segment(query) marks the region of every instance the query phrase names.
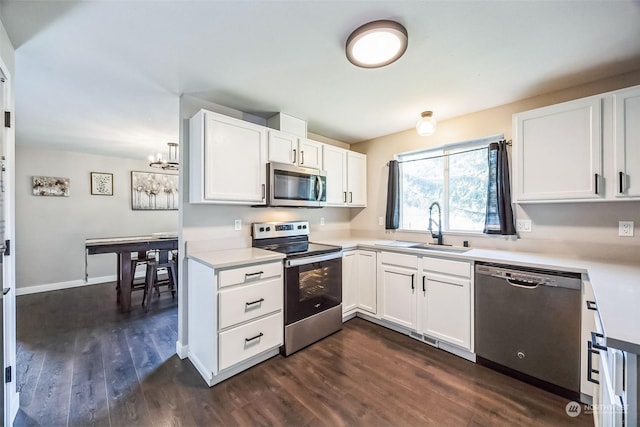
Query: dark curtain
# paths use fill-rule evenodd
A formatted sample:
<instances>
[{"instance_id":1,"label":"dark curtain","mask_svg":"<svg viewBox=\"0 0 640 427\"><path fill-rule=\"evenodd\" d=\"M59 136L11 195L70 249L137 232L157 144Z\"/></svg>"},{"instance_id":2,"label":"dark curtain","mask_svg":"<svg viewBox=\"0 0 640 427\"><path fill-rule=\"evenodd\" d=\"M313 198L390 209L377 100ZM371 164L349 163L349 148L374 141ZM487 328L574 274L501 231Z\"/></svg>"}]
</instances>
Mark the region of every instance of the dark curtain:
<instances>
[{"instance_id":1,"label":"dark curtain","mask_svg":"<svg viewBox=\"0 0 640 427\"><path fill-rule=\"evenodd\" d=\"M485 234L515 235L516 233L511 202L509 168L507 149L507 141L503 141L491 143L488 148L489 177L487 199L486 215L484 231Z\"/></svg>"},{"instance_id":2,"label":"dark curtain","mask_svg":"<svg viewBox=\"0 0 640 427\"><path fill-rule=\"evenodd\" d=\"M389 162L388 167L388 188L387 193L386 216L385 229L399 229L400 200L399 163L395 160Z\"/></svg>"}]
</instances>

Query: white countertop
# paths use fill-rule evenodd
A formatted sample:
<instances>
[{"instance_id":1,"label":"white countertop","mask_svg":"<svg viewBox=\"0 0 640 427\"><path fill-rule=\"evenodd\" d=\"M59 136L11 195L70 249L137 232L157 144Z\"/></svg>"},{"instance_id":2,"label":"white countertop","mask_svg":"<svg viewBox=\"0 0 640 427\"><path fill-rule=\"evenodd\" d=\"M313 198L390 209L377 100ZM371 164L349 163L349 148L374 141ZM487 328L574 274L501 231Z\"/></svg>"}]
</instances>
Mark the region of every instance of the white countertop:
<instances>
[{"instance_id":1,"label":"white countertop","mask_svg":"<svg viewBox=\"0 0 640 427\"><path fill-rule=\"evenodd\" d=\"M345 250L358 248L393 251L426 256L463 259L477 261L492 262L529 267L583 273L587 274L593 287L599 314L606 337L606 345L640 355L640 264L621 264L576 258L565 255L544 254L484 249L472 249L463 253L428 251L399 246L384 246L385 242L393 244L394 241L363 239L345 239L319 240L314 238L314 242L342 246Z\"/></svg>"},{"instance_id":2,"label":"white countertop","mask_svg":"<svg viewBox=\"0 0 640 427\"><path fill-rule=\"evenodd\" d=\"M251 247L245 248L224 250L202 251L188 253L187 257L195 260L212 268L216 269L227 268L250 264L282 260L285 256L284 254L256 248Z\"/></svg>"}]
</instances>

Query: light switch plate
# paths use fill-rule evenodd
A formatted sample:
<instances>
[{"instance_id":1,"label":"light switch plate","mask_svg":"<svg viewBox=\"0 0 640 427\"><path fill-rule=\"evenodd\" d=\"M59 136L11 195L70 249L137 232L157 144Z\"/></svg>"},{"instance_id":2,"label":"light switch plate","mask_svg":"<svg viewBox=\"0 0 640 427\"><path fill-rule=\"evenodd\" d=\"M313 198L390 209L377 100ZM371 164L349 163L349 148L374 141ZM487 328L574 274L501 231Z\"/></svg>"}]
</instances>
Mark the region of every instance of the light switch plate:
<instances>
[{"instance_id":1,"label":"light switch plate","mask_svg":"<svg viewBox=\"0 0 640 427\"><path fill-rule=\"evenodd\" d=\"M384 224L384 219L383 217L379 217L378 221L378 225L381 226L385 225Z\"/></svg>"},{"instance_id":2,"label":"light switch plate","mask_svg":"<svg viewBox=\"0 0 640 427\"><path fill-rule=\"evenodd\" d=\"M325 225L325 219L326 218L322 217L320 219L320 224L321 226Z\"/></svg>"},{"instance_id":3,"label":"light switch plate","mask_svg":"<svg viewBox=\"0 0 640 427\"><path fill-rule=\"evenodd\" d=\"M532 230L532 224L531 220L517 220L516 223L516 227L517 231L522 232L531 232Z\"/></svg>"},{"instance_id":4,"label":"light switch plate","mask_svg":"<svg viewBox=\"0 0 640 427\"><path fill-rule=\"evenodd\" d=\"M628 237L633 237L634 235L634 222L632 221L619 221L619 236Z\"/></svg>"},{"instance_id":5,"label":"light switch plate","mask_svg":"<svg viewBox=\"0 0 640 427\"><path fill-rule=\"evenodd\" d=\"M234 221L234 227L235 231L240 231L242 226L242 223L240 219Z\"/></svg>"}]
</instances>

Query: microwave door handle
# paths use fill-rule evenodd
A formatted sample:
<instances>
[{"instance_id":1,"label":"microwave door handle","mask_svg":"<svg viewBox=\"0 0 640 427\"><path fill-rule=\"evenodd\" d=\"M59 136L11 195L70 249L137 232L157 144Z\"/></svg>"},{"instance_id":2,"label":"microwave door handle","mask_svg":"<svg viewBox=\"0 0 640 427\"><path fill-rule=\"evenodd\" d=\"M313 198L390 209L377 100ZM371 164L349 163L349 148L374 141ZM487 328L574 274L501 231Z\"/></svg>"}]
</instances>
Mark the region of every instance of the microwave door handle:
<instances>
[{"instance_id":1,"label":"microwave door handle","mask_svg":"<svg viewBox=\"0 0 640 427\"><path fill-rule=\"evenodd\" d=\"M322 183L322 180L320 176L316 176L316 190L317 188L316 196L316 200L319 201L322 199L322 195L324 190Z\"/></svg>"}]
</instances>

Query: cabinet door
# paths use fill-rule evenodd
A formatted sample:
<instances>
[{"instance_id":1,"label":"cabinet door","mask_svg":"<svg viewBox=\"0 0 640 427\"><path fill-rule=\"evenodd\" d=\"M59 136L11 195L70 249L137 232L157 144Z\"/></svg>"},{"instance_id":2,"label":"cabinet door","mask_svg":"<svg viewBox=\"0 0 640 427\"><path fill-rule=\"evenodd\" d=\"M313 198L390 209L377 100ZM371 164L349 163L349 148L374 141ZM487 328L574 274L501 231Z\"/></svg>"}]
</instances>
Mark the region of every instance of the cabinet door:
<instances>
[{"instance_id":1,"label":"cabinet door","mask_svg":"<svg viewBox=\"0 0 640 427\"><path fill-rule=\"evenodd\" d=\"M604 192L604 183L601 175L602 171L601 157L602 153L601 108L602 99L598 96L565 103L521 113L514 116L515 192L517 202L536 201L585 200L602 198Z\"/></svg>"},{"instance_id":2,"label":"cabinet door","mask_svg":"<svg viewBox=\"0 0 640 427\"><path fill-rule=\"evenodd\" d=\"M297 136L274 130L268 130L268 158L270 162L278 162L288 164L295 164L297 161L298 152L297 151Z\"/></svg>"},{"instance_id":3,"label":"cabinet door","mask_svg":"<svg viewBox=\"0 0 640 427\"><path fill-rule=\"evenodd\" d=\"M347 201L347 151L338 147L327 145L323 145L323 163L326 174L326 206L345 206Z\"/></svg>"},{"instance_id":4,"label":"cabinet door","mask_svg":"<svg viewBox=\"0 0 640 427\"><path fill-rule=\"evenodd\" d=\"M366 182L367 178L366 165L366 155L350 151L348 151L347 158L347 194L349 206L359 206L366 207L367 197L367 191Z\"/></svg>"},{"instance_id":5,"label":"cabinet door","mask_svg":"<svg viewBox=\"0 0 640 427\"><path fill-rule=\"evenodd\" d=\"M615 105L615 132L614 136L615 164L615 174L616 189L615 193L617 197L640 197L640 151L640 88L635 88L614 93Z\"/></svg>"},{"instance_id":6,"label":"cabinet door","mask_svg":"<svg viewBox=\"0 0 640 427\"><path fill-rule=\"evenodd\" d=\"M205 116L204 147L204 199L224 203L256 204L265 203L266 164L267 154L266 131L263 127L221 115L207 112Z\"/></svg>"},{"instance_id":7,"label":"cabinet door","mask_svg":"<svg viewBox=\"0 0 640 427\"><path fill-rule=\"evenodd\" d=\"M355 309L357 304L358 280L358 259L357 250L343 252L342 263L342 303L343 315Z\"/></svg>"},{"instance_id":8,"label":"cabinet door","mask_svg":"<svg viewBox=\"0 0 640 427\"><path fill-rule=\"evenodd\" d=\"M470 350L471 344L471 305L470 280L450 277L427 272L424 276L424 286L421 290L424 298L423 313L424 324L422 333Z\"/></svg>"},{"instance_id":9,"label":"cabinet door","mask_svg":"<svg viewBox=\"0 0 640 427\"><path fill-rule=\"evenodd\" d=\"M384 319L415 331L417 326L416 317L416 279L417 274L416 270L400 267L392 266L381 264L379 268L378 278L382 289L382 310L381 317Z\"/></svg>"},{"instance_id":10,"label":"cabinet door","mask_svg":"<svg viewBox=\"0 0 640 427\"><path fill-rule=\"evenodd\" d=\"M315 141L300 138L298 144L299 152L298 165L304 167L319 169L322 169L322 148L323 144Z\"/></svg>"},{"instance_id":11,"label":"cabinet door","mask_svg":"<svg viewBox=\"0 0 640 427\"><path fill-rule=\"evenodd\" d=\"M358 273L357 284L358 282L357 301L357 307L373 314L377 314L377 301L376 252L372 251L358 250L357 259Z\"/></svg>"}]
</instances>

